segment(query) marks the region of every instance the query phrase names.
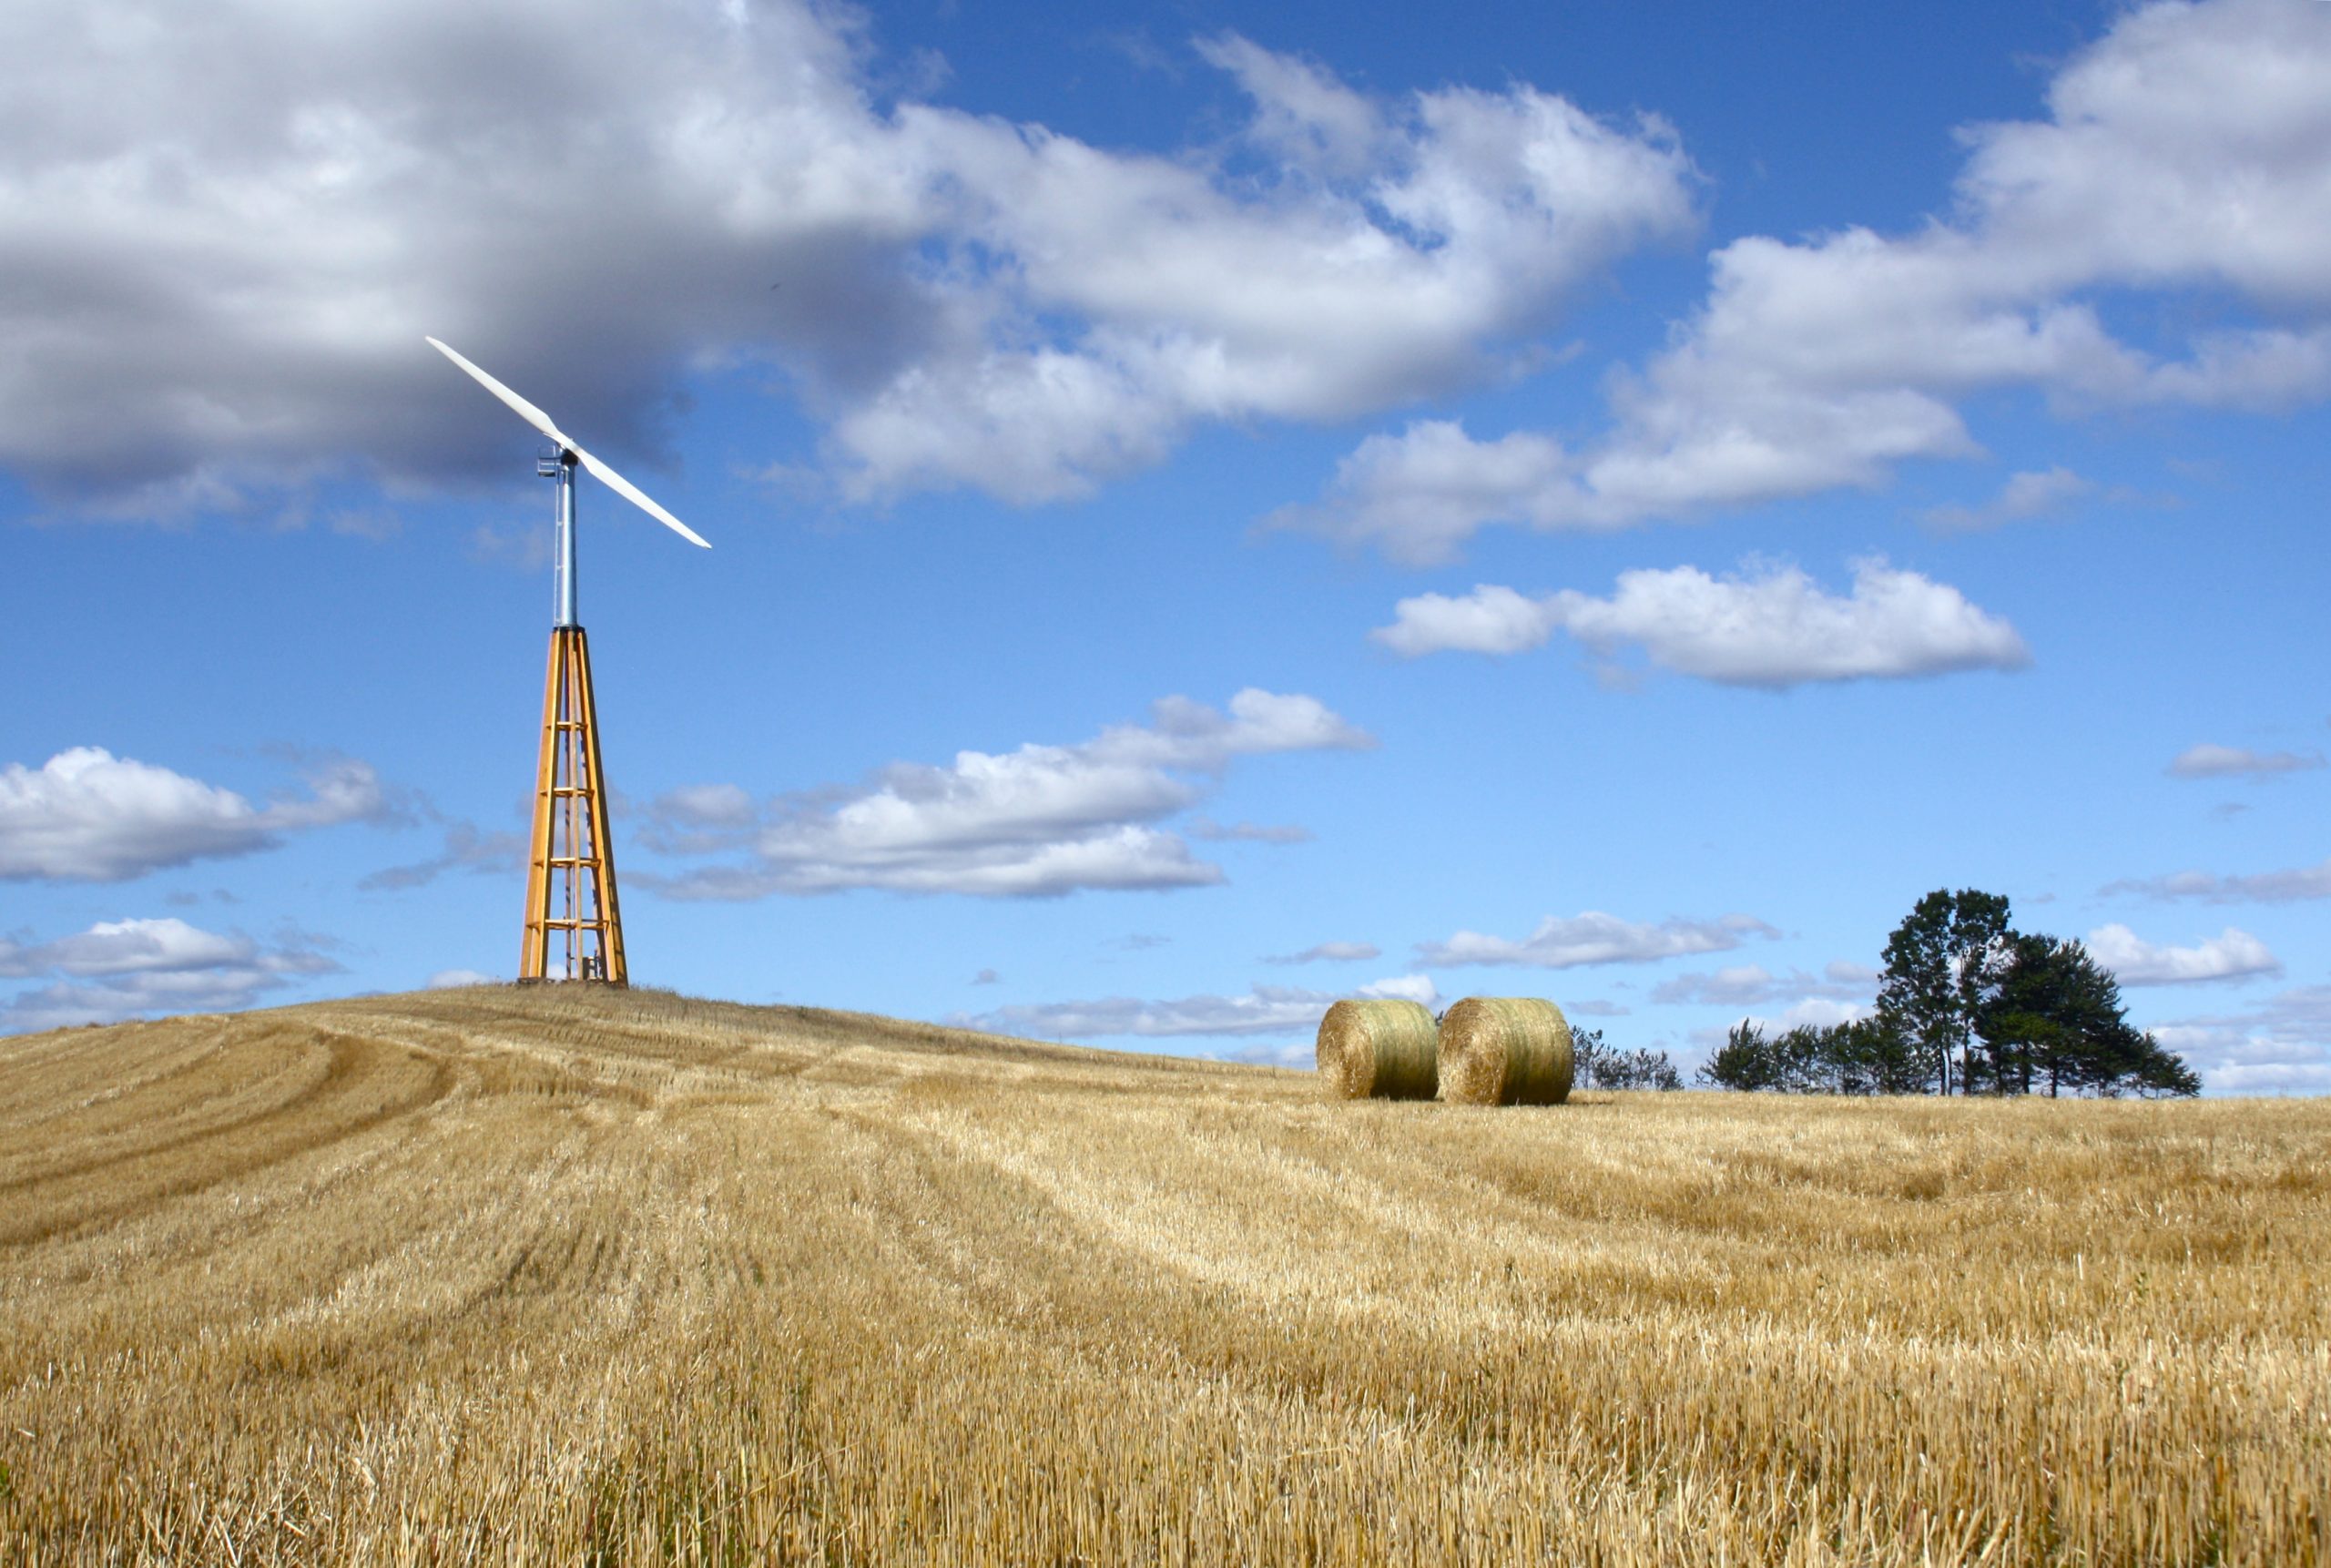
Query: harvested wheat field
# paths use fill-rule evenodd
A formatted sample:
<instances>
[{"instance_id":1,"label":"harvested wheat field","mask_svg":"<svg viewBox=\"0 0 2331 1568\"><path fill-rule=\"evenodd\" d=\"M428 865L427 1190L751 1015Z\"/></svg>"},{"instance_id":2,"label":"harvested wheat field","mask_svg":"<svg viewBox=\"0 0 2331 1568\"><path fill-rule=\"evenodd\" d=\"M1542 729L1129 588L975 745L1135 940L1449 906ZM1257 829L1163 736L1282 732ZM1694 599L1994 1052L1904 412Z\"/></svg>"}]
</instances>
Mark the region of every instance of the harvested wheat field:
<instances>
[{"instance_id":1,"label":"harvested wheat field","mask_svg":"<svg viewBox=\"0 0 2331 1568\"><path fill-rule=\"evenodd\" d=\"M1313 1074L1081 1052L845 1014L566 989L434 993L0 1041L0 1562L462 1563L2320 1563L2331 1546L2331 1105L1885 1102L1582 1093L1544 1110L1325 1100Z\"/></svg>"}]
</instances>

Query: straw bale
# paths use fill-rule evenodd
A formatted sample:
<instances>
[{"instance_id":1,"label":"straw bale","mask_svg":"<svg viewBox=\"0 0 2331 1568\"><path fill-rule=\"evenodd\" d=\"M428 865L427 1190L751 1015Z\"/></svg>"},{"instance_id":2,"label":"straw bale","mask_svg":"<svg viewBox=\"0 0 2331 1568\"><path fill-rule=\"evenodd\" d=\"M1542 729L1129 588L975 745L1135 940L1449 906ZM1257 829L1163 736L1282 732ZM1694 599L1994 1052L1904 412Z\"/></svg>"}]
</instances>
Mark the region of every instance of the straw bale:
<instances>
[{"instance_id":1,"label":"straw bale","mask_svg":"<svg viewBox=\"0 0 2331 1568\"><path fill-rule=\"evenodd\" d=\"M1565 1101L1573 1082L1573 1053L1570 1029L1560 1009L1550 1001L1532 998L1466 998L1453 1004L1443 1015L1439 1032L1440 1095L1447 1102L1481 1105L1554 1105Z\"/></svg>"},{"instance_id":2,"label":"straw bale","mask_svg":"<svg viewBox=\"0 0 2331 1568\"><path fill-rule=\"evenodd\" d=\"M1328 1009L1318 1028L1317 1064L1331 1095L1343 1098L1430 1098L1436 1091L1436 1033L1432 1013L1413 1000L1339 1000Z\"/></svg>"}]
</instances>

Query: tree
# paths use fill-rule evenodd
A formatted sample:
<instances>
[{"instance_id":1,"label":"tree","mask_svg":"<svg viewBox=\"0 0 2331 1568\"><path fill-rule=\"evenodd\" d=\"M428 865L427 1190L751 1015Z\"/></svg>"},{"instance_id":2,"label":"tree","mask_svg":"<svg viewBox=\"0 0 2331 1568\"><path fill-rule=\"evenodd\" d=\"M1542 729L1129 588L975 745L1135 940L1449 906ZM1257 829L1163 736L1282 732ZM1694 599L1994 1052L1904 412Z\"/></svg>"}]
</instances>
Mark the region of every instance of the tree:
<instances>
[{"instance_id":1,"label":"tree","mask_svg":"<svg viewBox=\"0 0 2331 1568\"><path fill-rule=\"evenodd\" d=\"M1603 1087L1601 1077L1605 1053L1603 1030L1571 1026L1574 1081L1581 1087Z\"/></svg>"},{"instance_id":2,"label":"tree","mask_svg":"<svg viewBox=\"0 0 2331 1568\"><path fill-rule=\"evenodd\" d=\"M1782 1075L1779 1060L1760 1028L1746 1018L1728 1032L1725 1044L1698 1070L1699 1081L1710 1086L1746 1091L1779 1088Z\"/></svg>"},{"instance_id":3,"label":"tree","mask_svg":"<svg viewBox=\"0 0 2331 1568\"><path fill-rule=\"evenodd\" d=\"M2007 898L1973 890L1938 890L1923 897L1888 939L1878 1001L1878 1015L1893 1033L1922 1054L1926 1084L1943 1094L1972 1092L1978 1079L1993 1077L1970 1052L1978 1015L1997 990L2007 959L2010 909Z\"/></svg>"},{"instance_id":4,"label":"tree","mask_svg":"<svg viewBox=\"0 0 2331 1568\"><path fill-rule=\"evenodd\" d=\"M1827 1030L1824 1050L1837 1076L1839 1092L1853 1094L1906 1095L1926 1092L1929 1085L1929 1066L1918 1049L1881 1015L1860 1018Z\"/></svg>"},{"instance_id":5,"label":"tree","mask_svg":"<svg viewBox=\"0 0 2331 1568\"><path fill-rule=\"evenodd\" d=\"M2040 1081L2051 1097L2063 1091L2179 1095L2199 1094L2199 1077L2177 1056L2127 1023L2115 978L2089 954L2082 943L2044 935L2012 936L1999 985L1979 1016L1978 1027L2001 1087L2029 1094Z\"/></svg>"},{"instance_id":6,"label":"tree","mask_svg":"<svg viewBox=\"0 0 2331 1568\"><path fill-rule=\"evenodd\" d=\"M1681 1090L1684 1081L1666 1052L1644 1047L1631 1052L1608 1054L1602 1066L1599 1081L1603 1086L1617 1089Z\"/></svg>"},{"instance_id":7,"label":"tree","mask_svg":"<svg viewBox=\"0 0 2331 1568\"><path fill-rule=\"evenodd\" d=\"M1684 1086L1681 1075L1665 1052L1646 1047L1625 1053L1606 1046L1602 1030L1573 1027L1572 1037L1576 1082L1582 1086L1612 1089L1636 1089L1676 1090Z\"/></svg>"}]
</instances>

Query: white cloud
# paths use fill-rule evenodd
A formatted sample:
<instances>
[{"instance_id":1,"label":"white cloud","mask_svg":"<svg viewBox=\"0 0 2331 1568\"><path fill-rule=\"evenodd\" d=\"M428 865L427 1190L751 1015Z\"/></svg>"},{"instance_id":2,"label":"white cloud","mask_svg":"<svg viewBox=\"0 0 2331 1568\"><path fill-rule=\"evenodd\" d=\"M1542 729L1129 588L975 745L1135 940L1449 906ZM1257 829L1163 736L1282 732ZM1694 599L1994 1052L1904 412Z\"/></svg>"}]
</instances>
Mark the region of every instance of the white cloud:
<instances>
[{"instance_id":1,"label":"white cloud","mask_svg":"<svg viewBox=\"0 0 2331 1568\"><path fill-rule=\"evenodd\" d=\"M1921 517L1928 526L1944 532L1970 532L1991 528L2005 523L2048 515L2094 492L2098 486L2067 468L2058 466L2043 471L2019 472L2009 477L1997 498L1978 506L1946 504L1928 509Z\"/></svg>"},{"instance_id":2,"label":"white cloud","mask_svg":"<svg viewBox=\"0 0 2331 1568\"><path fill-rule=\"evenodd\" d=\"M1327 942L1295 953L1265 957L1263 962L1281 965L1303 964L1319 962L1359 962L1373 960L1380 956L1380 950L1372 942Z\"/></svg>"},{"instance_id":3,"label":"white cloud","mask_svg":"<svg viewBox=\"0 0 2331 1568\"><path fill-rule=\"evenodd\" d=\"M2089 933L2084 944L2097 962L2112 971L2122 985L2170 984L2236 979L2282 972L2283 964L2259 939L2233 926L2191 948L2159 945L2143 940L2126 924L2109 923Z\"/></svg>"},{"instance_id":4,"label":"white cloud","mask_svg":"<svg viewBox=\"0 0 2331 1568\"><path fill-rule=\"evenodd\" d=\"M1713 972L1683 973L1660 983L1650 994L1653 1003L1739 1007L1766 1006L1781 1001L1858 1001L1871 995L1876 974L1851 963L1831 963L1826 979L1818 979L1800 970L1776 976L1759 965L1728 966Z\"/></svg>"},{"instance_id":5,"label":"white cloud","mask_svg":"<svg viewBox=\"0 0 2331 1568\"><path fill-rule=\"evenodd\" d=\"M79 978L218 968L251 962L258 947L249 937L225 937L201 930L174 917L97 923L85 932L55 941L29 955L38 966Z\"/></svg>"},{"instance_id":6,"label":"white cloud","mask_svg":"<svg viewBox=\"0 0 2331 1568\"><path fill-rule=\"evenodd\" d=\"M0 880L121 881L200 860L244 855L272 847L280 832L388 817L391 808L372 766L342 757L314 759L308 770L310 793L304 799L281 799L261 809L236 792L91 746L59 752L36 770L15 762L0 769Z\"/></svg>"},{"instance_id":7,"label":"white cloud","mask_svg":"<svg viewBox=\"0 0 2331 1568\"><path fill-rule=\"evenodd\" d=\"M445 826L442 853L422 861L384 868L363 878L358 885L367 891L398 891L428 884L448 871L462 870L480 874L513 874L524 868L527 848L524 837L514 831L485 832L471 823L456 822Z\"/></svg>"},{"instance_id":8,"label":"white cloud","mask_svg":"<svg viewBox=\"0 0 2331 1568\"><path fill-rule=\"evenodd\" d=\"M1345 996L1405 999L1431 1006L1439 996L1430 977L1414 974L1389 978L1346 993L1256 984L1245 995L1196 995L1172 1000L1147 1001L1127 997L1008 1006L980 1014L952 1018L951 1023L991 1032L1059 1040L1118 1036L1152 1037L1297 1035L1314 1033L1328 1007Z\"/></svg>"},{"instance_id":9,"label":"white cloud","mask_svg":"<svg viewBox=\"0 0 2331 1568\"><path fill-rule=\"evenodd\" d=\"M468 968L452 968L433 972L425 983L425 989L433 990L463 988L502 983L498 977Z\"/></svg>"},{"instance_id":10,"label":"white cloud","mask_svg":"<svg viewBox=\"0 0 2331 1568\"><path fill-rule=\"evenodd\" d=\"M2255 873L2227 875L2190 870L2157 878L2113 882L2100 891L2105 895L2133 893L2162 899L2192 899L2211 902L2282 902L2331 897L2331 857L2316 865Z\"/></svg>"},{"instance_id":11,"label":"white cloud","mask_svg":"<svg viewBox=\"0 0 2331 1568\"><path fill-rule=\"evenodd\" d=\"M2173 778L2194 779L2243 777L2256 779L2291 772L2324 768L2325 760L2319 754L2282 751L2265 753L2204 742L2184 749L2169 765L2166 770Z\"/></svg>"},{"instance_id":12,"label":"white cloud","mask_svg":"<svg viewBox=\"0 0 2331 1568\"><path fill-rule=\"evenodd\" d=\"M1430 977L1420 973L1385 978L1359 988L1357 994L1365 998L1396 999L1412 1001L1430 1007L1439 1001L1437 987Z\"/></svg>"},{"instance_id":13,"label":"white cloud","mask_svg":"<svg viewBox=\"0 0 2331 1568\"><path fill-rule=\"evenodd\" d=\"M1419 962L1435 965L1523 965L1552 969L1615 962L1649 962L1674 956L1736 950L1746 934L1777 935L1772 927L1752 917L1736 913L1712 920L1671 919L1655 924L1628 921L1605 912L1590 911L1571 918L1546 916L1529 937L1516 941L1462 930L1442 942L1419 944Z\"/></svg>"},{"instance_id":14,"label":"white cloud","mask_svg":"<svg viewBox=\"0 0 2331 1568\"><path fill-rule=\"evenodd\" d=\"M1361 444L1318 504L1280 519L1412 560L1443 560L1481 525L1508 522L1543 529L1601 528L1848 486L1878 487L1902 460L1979 456L1958 405L1987 388L2032 387L2062 409L2168 404L2273 409L2322 398L2331 383L2331 8L2285 0L2167 0L2128 12L2054 76L2046 120L1970 127L1951 212L1894 238L1858 226L1794 242L1751 235L1715 252L1706 303L1644 367L1614 380L1610 428L1578 453L1527 431L1479 441L1448 423L1420 422ZM2183 314L2235 322L2180 331L2173 310L2154 311L2159 348L2115 337L2093 298L2117 291L2208 299L2214 309ZM1997 503L1998 516L2065 499L2074 481L2051 473L2026 476Z\"/></svg>"},{"instance_id":15,"label":"white cloud","mask_svg":"<svg viewBox=\"0 0 2331 1568\"><path fill-rule=\"evenodd\" d=\"M1869 1015L1875 1009L1869 1004L1825 997L1807 997L1792 1004L1776 1015L1745 1012L1725 1026L1692 1030L1687 1038L1704 1053L1712 1053L1724 1044L1733 1025L1746 1023L1770 1036L1798 1027L1829 1029Z\"/></svg>"},{"instance_id":16,"label":"white cloud","mask_svg":"<svg viewBox=\"0 0 2331 1568\"><path fill-rule=\"evenodd\" d=\"M2286 990L2258 1007L2243 1013L2188 1017L2154 1025L2151 1031L2162 1044L2187 1058L2210 1090L2227 1093L2320 1093L2331 1091L2331 986L2318 984Z\"/></svg>"},{"instance_id":17,"label":"white cloud","mask_svg":"<svg viewBox=\"0 0 2331 1568\"><path fill-rule=\"evenodd\" d=\"M823 426L829 473L853 497L966 484L1023 502L1068 496L1162 455L1201 421L1346 418L1502 374L1573 289L1630 249L1691 230L1693 172L1663 123L1608 124L1524 85L1377 97L1234 36L1197 46L1252 101L1245 122L1165 157L1102 148L1058 133L894 96L859 14L803 1L567 5L554 26L512 0L259 0L226 10L165 6L130 28L87 6L12 6L0 15L0 88L13 127L0 156L0 461L95 507L144 514L244 505L346 465L407 478L507 472L514 432L420 345L423 331L448 339L611 454L655 449L690 370L772 367Z\"/></svg>"},{"instance_id":18,"label":"white cloud","mask_svg":"<svg viewBox=\"0 0 2331 1568\"><path fill-rule=\"evenodd\" d=\"M1298 825L1267 825L1243 821L1226 825L1204 816L1191 818L1187 827L1189 836L1202 840L1223 842L1249 842L1286 845L1308 842L1314 837L1310 830Z\"/></svg>"},{"instance_id":19,"label":"white cloud","mask_svg":"<svg viewBox=\"0 0 2331 1568\"><path fill-rule=\"evenodd\" d=\"M1478 585L1471 595L1459 597L1431 593L1402 599L1396 605L1394 624L1370 631L1371 639L1407 657L1451 649L1505 656L1542 646L1562 623L1562 609L1556 595L1532 599L1503 585Z\"/></svg>"},{"instance_id":20,"label":"white cloud","mask_svg":"<svg viewBox=\"0 0 2331 1568\"><path fill-rule=\"evenodd\" d=\"M1399 601L1394 625L1373 631L1373 638L1409 657L1451 648L1504 654L1536 646L1560 628L1606 658L1623 646L1639 647L1654 666L1724 684L1778 688L1807 682L1919 677L1974 668L2015 669L2030 663L2029 650L2009 623L1971 605L1957 589L1875 559L1857 562L1851 595L1830 596L1798 567L1753 563L1744 573L1717 579L1694 567L1624 572L1608 599L1567 589L1531 600L1505 587L1483 585L1461 600L1430 594Z\"/></svg>"},{"instance_id":21,"label":"white cloud","mask_svg":"<svg viewBox=\"0 0 2331 1568\"><path fill-rule=\"evenodd\" d=\"M1472 534L1491 521L1522 521L1542 529L1591 525L1571 473L1573 459L1553 438L1526 432L1514 432L1493 441L1475 441L1453 420L1412 422L1400 435L1372 434L1339 463L1326 495L1318 505L1285 507L1267 520L1267 526L1325 535L1347 545L1370 545L1396 561L1417 566L1451 560Z\"/></svg>"},{"instance_id":22,"label":"white cloud","mask_svg":"<svg viewBox=\"0 0 2331 1568\"><path fill-rule=\"evenodd\" d=\"M0 1004L0 1032L14 1033L115 1020L149 1013L238 1010L300 977L337 972L341 966L314 948L315 940L291 932L270 946L245 935L213 933L174 918L137 918L95 924L84 932L28 948L0 941L0 976L51 979L51 983L18 993Z\"/></svg>"},{"instance_id":23,"label":"white cloud","mask_svg":"<svg viewBox=\"0 0 2331 1568\"><path fill-rule=\"evenodd\" d=\"M1818 996L1801 999L1786 1009L1776 1023L1781 1030L1802 1026L1830 1028L1867 1016L1873 1010L1869 1004Z\"/></svg>"},{"instance_id":24,"label":"white cloud","mask_svg":"<svg viewBox=\"0 0 2331 1568\"><path fill-rule=\"evenodd\" d=\"M1208 885L1223 881L1220 867L1195 857L1182 837L1154 825L1196 804L1237 759L1283 752L1365 748L1374 742L1313 697L1247 688L1222 711L1176 696L1157 702L1146 726L1117 726L1078 746L1025 745L1008 754L961 751L950 765L895 764L860 789L823 791L779 804L749 827L735 822L717 833L704 831L701 810L657 802L644 841L673 854L744 848L751 862L637 880L677 898L741 898L867 888L1005 897L1056 895L1081 889L1159 889Z\"/></svg>"},{"instance_id":25,"label":"white cloud","mask_svg":"<svg viewBox=\"0 0 2331 1568\"><path fill-rule=\"evenodd\" d=\"M661 817L678 826L718 830L749 827L758 816L758 804L748 791L730 783L680 787L657 798L655 805Z\"/></svg>"}]
</instances>

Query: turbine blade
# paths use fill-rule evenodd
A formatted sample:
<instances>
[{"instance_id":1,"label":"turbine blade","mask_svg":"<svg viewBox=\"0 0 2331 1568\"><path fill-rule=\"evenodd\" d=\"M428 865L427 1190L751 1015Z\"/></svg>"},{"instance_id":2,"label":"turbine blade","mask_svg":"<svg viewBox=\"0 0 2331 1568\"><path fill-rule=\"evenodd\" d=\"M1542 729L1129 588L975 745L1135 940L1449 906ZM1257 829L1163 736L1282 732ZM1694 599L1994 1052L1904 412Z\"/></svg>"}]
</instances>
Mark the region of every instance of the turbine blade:
<instances>
[{"instance_id":1,"label":"turbine blade","mask_svg":"<svg viewBox=\"0 0 2331 1568\"><path fill-rule=\"evenodd\" d=\"M541 433L564 448L574 449L574 443L558 430L546 414L443 342L431 336L423 340L436 349Z\"/></svg>"},{"instance_id":2,"label":"turbine blade","mask_svg":"<svg viewBox=\"0 0 2331 1568\"><path fill-rule=\"evenodd\" d=\"M611 488L690 542L701 547L710 548L707 542L646 494L603 462L570 441L565 441L565 448L572 452L586 469Z\"/></svg>"}]
</instances>

